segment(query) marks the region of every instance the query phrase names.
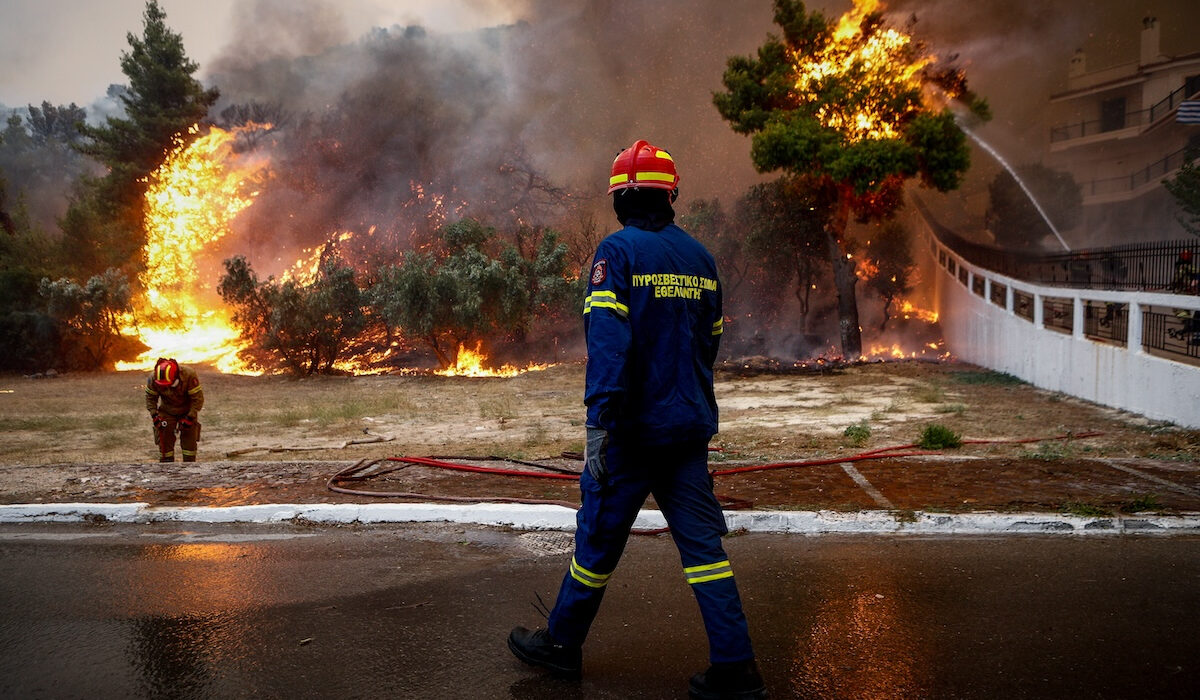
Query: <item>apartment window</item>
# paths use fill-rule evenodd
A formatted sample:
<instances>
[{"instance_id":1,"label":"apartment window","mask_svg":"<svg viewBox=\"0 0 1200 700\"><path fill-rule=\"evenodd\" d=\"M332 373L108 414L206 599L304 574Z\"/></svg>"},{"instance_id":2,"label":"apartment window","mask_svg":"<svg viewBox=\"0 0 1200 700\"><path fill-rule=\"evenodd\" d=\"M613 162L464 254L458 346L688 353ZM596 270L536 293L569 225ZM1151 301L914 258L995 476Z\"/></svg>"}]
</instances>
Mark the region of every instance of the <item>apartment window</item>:
<instances>
[{"instance_id":1,"label":"apartment window","mask_svg":"<svg viewBox=\"0 0 1200 700\"><path fill-rule=\"evenodd\" d=\"M1126 102L1125 97L1121 97L1102 101L1101 106L1100 129L1103 132L1113 131L1125 128Z\"/></svg>"},{"instance_id":2,"label":"apartment window","mask_svg":"<svg viewBox=\"0 0 1200 700\"><path fill-rule=\"evenodd\" d=\"M1194 95L1200 91L1200 75L1193 75L1185 79L1185 89L1184 91L1186 96L1190 96Z\"/></svg>"}]
</instances>

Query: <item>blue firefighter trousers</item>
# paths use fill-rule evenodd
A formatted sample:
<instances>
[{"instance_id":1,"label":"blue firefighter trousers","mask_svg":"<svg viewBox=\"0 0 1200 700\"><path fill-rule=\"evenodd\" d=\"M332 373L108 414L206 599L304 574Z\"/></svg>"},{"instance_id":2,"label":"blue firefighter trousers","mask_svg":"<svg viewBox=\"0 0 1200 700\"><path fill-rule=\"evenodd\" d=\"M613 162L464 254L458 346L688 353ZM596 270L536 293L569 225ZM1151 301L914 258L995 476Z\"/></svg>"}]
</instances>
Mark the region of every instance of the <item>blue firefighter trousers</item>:
<instances>
[{"instance_id":1,"label":"blue firefighter trousers","mask_svg":"<svg viewBox=\"0 0 1200 700\"><path fill-rule=\"evenodd\" d=\"M744 661L754 656L737 587L720 539L728 531L708 473L707 440L650 448L628 443L612 435L606 452L608 473L601 484L585 469L581 477L582 506L578 512L574 555L549 619L549 632L561 644L581 646L596 615L608 583L623 552L633 524L648 495L652 493L667 522L680 555L685 577L697 600L708 637L712 663Z\"/></svg>"}]
</instances>

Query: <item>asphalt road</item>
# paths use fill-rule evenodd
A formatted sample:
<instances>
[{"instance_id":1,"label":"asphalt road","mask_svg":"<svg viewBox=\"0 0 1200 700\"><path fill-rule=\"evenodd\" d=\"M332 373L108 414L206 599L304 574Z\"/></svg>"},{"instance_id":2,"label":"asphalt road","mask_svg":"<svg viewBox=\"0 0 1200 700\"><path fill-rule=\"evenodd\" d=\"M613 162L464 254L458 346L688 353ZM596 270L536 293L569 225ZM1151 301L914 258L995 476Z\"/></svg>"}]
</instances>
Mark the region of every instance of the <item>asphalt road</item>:
<instances>
[{"instance_id":1,"label":"asphalt road","mask_svg":"<svg viewBox=\"0 0 1200 700\"><path fill-rule=\"evenodd\" d=\"M584 679L576 684L551 678L511 658L503 641L513 624L533 626L542 621L531 605L538 594L551 603L569 555L569 534L553 532L527 533L461 526L398 525L330 528L289 525L86 525L21 524L0 527L0 697L11 698L663 698L686 697L686 677L706 665L702 627L669 538L635 536L613 580L585 651ZM798 536L753 534L727 540L764 673L774 698L1193 698L1200 694L1200 536L1063 536L953 537Z\"/></svg>"}]
</instances>

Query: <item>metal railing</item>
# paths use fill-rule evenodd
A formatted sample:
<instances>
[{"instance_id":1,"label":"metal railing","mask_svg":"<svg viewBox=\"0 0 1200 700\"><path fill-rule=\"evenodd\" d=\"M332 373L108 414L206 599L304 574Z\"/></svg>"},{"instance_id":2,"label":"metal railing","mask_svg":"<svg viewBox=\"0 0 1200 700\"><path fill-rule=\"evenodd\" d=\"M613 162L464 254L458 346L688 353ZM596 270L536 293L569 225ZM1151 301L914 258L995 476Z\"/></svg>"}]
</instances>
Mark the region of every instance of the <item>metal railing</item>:
<instances>
[{"instance_id":1,"label":"metal railing","mask_svg":"<svg viewBox=\"0 0 1200 700\"><path fill-rule=\"evenodd\" d=\"M1186 153L1189 149L1185 146L1138 171L1120 177L1093 180L1080 185L1081 193L1084 197L1092 197L1130 192L1138 189L1154 181L1160 181L1169 174L1179 169L1188 159Z\"/></svg>"},{"instance_id":2,"label":"metal railing","mask_svg":"<svg viewBox=\"0 0 1200 700\"><path fill-rule=\"evenodd\" d=\"M1128 341L1128 304L1123 303L1091 301L1084 301L1084 334L1089 337L1112 342L1116 344L1125 345Z\"/></svg>"},{"instance_id":3,"label":"metal railing","mask_svg":"<svg viewBox=\"0 0 1200 700\"><path fill-rule=\"evenodd\" d=\"M1195 260L1200 260L1200 240L1179 240L1132 244L1059 253L1016 252L969 241L937 222L918 197L914 197L915 204L940 242L972 264L1011 278L1041 285L1111 290L1171 292L1176 274L1176 261L1182 251L1191 250ZM953 258L949 258L947 268L953 273Z\"/></svg>"},{"instance_id":4,"label":"metal railing","mask_svg":"<svg viewBox=\"0 0 1200 700\"><path fill-rule=\"evenodd\" d=\"M1126 112L1123 119L1119 124L1109 119L1095 119L1055 126L1051 128L1050 141L1056 143L1146 125L1151 125L1169 114L1178 107L1180 103L1189 97L1188 85L1185 83L1148 109Z\"/></svg>"},{"instance_id":5,"label":"metal railing","mask_svg":"<svg viewBox=\"0 0 1200 700\"><path fill-rule=\"evenodd\" d=\"M1157 308L1143 311L1143 326L1142 335L1143 347L1174 359L1200 359L1200 311L1193 312Z\"/></svg>"},{"instance_id":6,"label":"metal railing","mask_svg":"<svg viewBox=\"0 0 1200 700\"><path fill-rule=\"evenodd\" d=\"M1132 342L1129 326L1131 302L1090 299L1084 291L1068 295L1068 288L1079 290L1134 291L1179 295L1182 308L1141 305L1141 347L1150 354L1200 366L1200 308L1196 308L1196 285L1175 286L1176 262L1182 250L1192 250L1194 260L1200 260L1200 241L1171 241L1120 246L1049 255L1018 253L972 243L935 221L919 199L913 198L935 240L939 265L960 282L981 298L990 279L990 302L1001 307L1007 307L1008 285L988 273L1011 279L1012 314L1031 323L1037 321L1037 307L1040 303L1041 325L1048 330L1074 336L1076 302L1082 306L1082 337L1124 346ZM1063 288L1063 295L1053 296L1021 288L1020 282L1041 286ZM980 269L972 273L963 265L956 264L956 256Z\"/></svg>"}]
</instances>

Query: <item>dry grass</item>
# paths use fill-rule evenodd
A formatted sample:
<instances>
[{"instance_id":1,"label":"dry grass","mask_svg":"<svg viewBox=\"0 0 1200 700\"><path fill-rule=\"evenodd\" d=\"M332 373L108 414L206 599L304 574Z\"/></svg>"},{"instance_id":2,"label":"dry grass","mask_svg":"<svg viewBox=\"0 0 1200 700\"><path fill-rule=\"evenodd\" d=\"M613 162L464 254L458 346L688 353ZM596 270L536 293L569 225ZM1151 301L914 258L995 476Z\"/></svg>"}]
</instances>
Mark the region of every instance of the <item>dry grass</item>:
<instances>
[{"instance_id":1,"label":"dry grass","mask_svg":"<svg viewBox=\"0 0 1200 700\"><path fill-rule=\"evenodd\" d=\"M322 377L301 380L279 377L243 377L200 371L207 402L202 414L201 460L346 460L413 454L494 455L530 459L583 449L582 364L565 364L507 379L448 378L433 376ZM1074 442L1062 452L1077 456L1150 456L1161 459L1200 459L1200 432L1183 430L1031 387L1008 377L967 365L899 362L861 365L831 374L738 376L720 372L717 386L723 430L714 443L740 459L806 458L916 442L925 427L936 422L968 439L1017 439L1101 431L1104 435ZM0 377L0 450L5 464L90 463L131 463L153 461L155 452L143 402L143 375L139 373L74 374L50 379ZM980 455L1028 455L1038 447L1000 443L970 446ZM390 442L342 447L346 441L370 437L363 432L393 438ZM867 439L855 442L844 434L851 425L870 429Z\"/></svg>"}]
</instances>

